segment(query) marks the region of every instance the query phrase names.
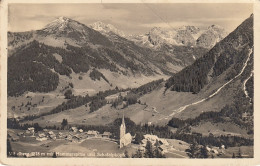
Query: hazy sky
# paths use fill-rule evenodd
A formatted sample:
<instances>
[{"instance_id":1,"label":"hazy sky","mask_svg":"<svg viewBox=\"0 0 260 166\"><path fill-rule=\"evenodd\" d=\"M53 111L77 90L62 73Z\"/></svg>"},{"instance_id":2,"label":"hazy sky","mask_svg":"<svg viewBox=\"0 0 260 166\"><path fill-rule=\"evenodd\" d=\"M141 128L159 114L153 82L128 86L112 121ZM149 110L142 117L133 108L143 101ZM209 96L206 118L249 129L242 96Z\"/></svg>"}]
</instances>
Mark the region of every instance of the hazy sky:
<instances>
[{"instance_id":1,"label":"hazy sky","mask_svg":"<svg viewBox=\"0 0 260 166\"><path fill-rule=\"evenodd\" d=\"M41 29L50 22L61 16L65 16L78 21L87 25L99 21L106 23L110 23L127 34L142 34L147 32L154 27L161 27L169 29L185 25L193 25L203 27L215 24L222 26L229 32L233 30L244 20L249 17L252 12L253 14L253 4L243 4L239 3L227 4L228 3L222 4L217 3L205 4L201 3L193 4L179 4L181 3L173 4L147 4L142 3L130 4L109 4L100 3L96 4L9 4L9 31L24 31Z\"/></svg>"}]
</instances>

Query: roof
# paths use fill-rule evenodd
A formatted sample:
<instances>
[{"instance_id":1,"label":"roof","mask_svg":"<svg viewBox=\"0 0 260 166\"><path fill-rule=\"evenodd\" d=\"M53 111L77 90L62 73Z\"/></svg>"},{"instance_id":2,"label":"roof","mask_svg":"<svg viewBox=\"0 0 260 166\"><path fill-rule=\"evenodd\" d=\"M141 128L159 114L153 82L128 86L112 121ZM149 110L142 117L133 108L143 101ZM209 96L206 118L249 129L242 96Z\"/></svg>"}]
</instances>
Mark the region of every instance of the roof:
<instances>
[{"instance_id":1,"label":"roof","mask_svg":"<svg viewBox=\"0 0 260 166\"><path fill-rule=\"evenodd\" d=\"M101 135L111 135L111 133L109 132L105 132Z\"/></svg>"},{"instance_id":2,"label":"roof","mask_svg":"<svg viewBox=\"0 0 260 166\"><path fill-rule=\"evenodd\" d=\"M39 133L38 135L43 137L46 136L44 133Z\"/></svg>"},{"instance_id":3,"label":"roof","mask_svg":"<svg viewBox=\"0 0 260 166\"><path fill-rule=\"evenodd\" d=\"M19 140L19 138L17 137L12 137L12 140Z\"/></svg>"},{"instance_id":4,"label":"roof","mask_svg":"<svg viewBox=\"0 0 260 166\"><path fill-rule=\"evenodd\" d=\"M71 127L71 130L76 131L78 130L77 127Z\"/></svg>"},{"instance_id":5,"label":"roof","mask_svg":"<svg viewBox=\"0 0 260 166\"><path fill-rule=\"evenodd\" d=\"M79 132L83 132L83 130L81 129L79 129Z\"/></svg>"},{"instance_id":6,"label":"roof","mask_svg":"<svg viewBox=\"0 0 260 166\"><path fill-rule=\"evenodd\" d=\"M248 113L246 112L245 111L242 115L242 117L248 117Z\"/></svg>"},{"instance_id":7,"label":"roof","mask_svg":"<svg viewBox=\"0 0 260 166\"><path fill-rule=\"evenodd\" d=\"M88 134L92 134L97 135L98 133L99 132L92 130L90 130L86 133Z\"/></svg>"},{"instance_id":8,"label":"roof","mask_svg":"<svg viewBox=\"0 0 260 166\"><path fill-rule=\"evenodd\" d=\"M71 138L80 138L80 136L79 135L75 135Z\"/></svg>"},{"instance_id":9,"label":"roof","mask_svg":"<svg viewBox=\"0 0 260 166\"><path fill-rule=\"evenodd\" d=\"M49 131L49 132L47 133L51 135L55 133L53 131Z\"/></svg>"}]
</instances>

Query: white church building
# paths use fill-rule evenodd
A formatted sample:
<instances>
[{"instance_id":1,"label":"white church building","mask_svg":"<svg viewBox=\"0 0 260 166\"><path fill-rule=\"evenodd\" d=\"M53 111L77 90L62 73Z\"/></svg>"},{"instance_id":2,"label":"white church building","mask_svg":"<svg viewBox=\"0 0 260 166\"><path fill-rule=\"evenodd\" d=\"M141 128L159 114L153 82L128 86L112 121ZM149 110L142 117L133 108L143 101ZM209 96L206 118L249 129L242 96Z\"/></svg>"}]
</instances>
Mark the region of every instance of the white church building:
<instances>
[{"instance_id":1,"label":"white church building","mask_svg":"<svg viewBox=\"0 0 260 166\"><path fill-rule=\"evenodd\" d=\"M124 115L123 114L122 123L120 127L120 148L121 148L128 145L129 144L131 144L132 138L131 134L130 133L126 133L126 127L124 119Z\"/></svg>"}]
</instances>

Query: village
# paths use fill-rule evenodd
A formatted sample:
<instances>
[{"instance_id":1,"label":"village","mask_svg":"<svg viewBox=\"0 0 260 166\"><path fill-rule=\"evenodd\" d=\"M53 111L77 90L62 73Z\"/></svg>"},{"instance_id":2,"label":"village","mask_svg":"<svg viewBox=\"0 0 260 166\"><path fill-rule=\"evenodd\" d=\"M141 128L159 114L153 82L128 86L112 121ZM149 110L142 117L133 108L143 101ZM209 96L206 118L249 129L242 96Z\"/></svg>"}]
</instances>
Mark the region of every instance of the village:
<instances>
[{"instance_id":1,"label":"village","mask_svg":"<svg viewBox=\"0 0 260 166\"><path fill-rule=\"evenodd\" d=\"M82 128L72 127L68 130L57 130L45 129L36 132L34 127L27 128L27 130L18 132L8 132L8 138L11 142L15 143L20 142L25 139L29 139L32 141L30 142L37 141L39 146L43 146L47 148L51 148L50 142L54 143L54 144L60 141L62 142L61 146L68 143L74 147L81 146L84 141L92 141L92 152L90 149L91 146L87 145L86 150L82 149L81 153L88 152L88 155L94 153L92 156L96 156L97 153L101 157L105 157L101 148L99 152L98 147L95 143L99 143L101 147L102 146L109 146L115 154L106 153L108 156L113 157L126 157L125 153L134 154L137 150L138 152L145 153L148 140L153 147L157 146L161 153L169 157L187 158L186 149L188 149L190 145L187 143L179 140L159 138L158 136L150 134L145 134L143 138L139 144L134 144L135 136L131 136L131 134L126 132L126 127L123 116L122 123L120 127L120 136L119 140L112 137L113 134L107 131L101 133L95 130L90 130L84 131ZM223 145L220 147L206 147L208 152L212 154L212 156L217 156L225 154L225 146ZM62 151L54 151L55 148L48 151L49 152L51 151L56 154L65 153L70 151L69 147ZM27 153L26 153L26 157L36 157ZM18 151L15 153L23 153ZM116 156L117 153L121 155ZM111 152L109 151L103 151L106 152ZM102 143L106 142L106 144Z\"/></svg>"}]
</instances>

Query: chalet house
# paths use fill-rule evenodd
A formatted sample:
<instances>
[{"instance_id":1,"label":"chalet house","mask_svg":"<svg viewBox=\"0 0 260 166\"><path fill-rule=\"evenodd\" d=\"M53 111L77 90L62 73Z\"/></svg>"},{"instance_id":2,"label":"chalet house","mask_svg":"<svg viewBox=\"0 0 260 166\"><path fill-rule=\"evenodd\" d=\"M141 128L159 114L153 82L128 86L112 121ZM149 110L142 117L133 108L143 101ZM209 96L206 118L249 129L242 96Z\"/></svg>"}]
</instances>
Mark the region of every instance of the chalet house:
<instances>
[{"instance_id":1,"label":"chalet house","mask_svg":"<svg viewBox=\"0 0 260 166\"><path fill-rule=\"evenodd\" d=\"M108 96L104 99L109 103L114 102L117 100L118 100L118 95L110 95L112 96Z\"/></svg>"},{"instance_id":2,"label":"chalet house","mask_svg":"<svg viewBox=\"0 0 260 166\"><path fill-rule=\"evenodd\" d=\"M109 138L112 134L109 132L104 132L102 135L103 138Z\"/></svg>"},{"instance_id":3,"label":"chalet house","mask_svg":"<svg viewBox=\"0 0 260 166\"><path fill-rule=\"evenodd\" d=\"M250 116L249 115L247 112L244 112L242 115L242 119L244 120L248 120Z\"/></svg>"},{"instance_id":4,"label":"chalet house","mask_svg":"<svg viewBox=\"0 0 260 166\"><path fill-rule=\"evenodd\" d=\"M60 139L64 138L63 134L60 132L59 132L57 136L58 139Z\"/></svg>"},{"instance_id":5,"label":"chalet house","mask_svg":"<svg viewBox=\"0 0 260 166\"><path fill-rule=\"evenodd\" d=\"M78 132L78 131L77 127L72 127L71 126L70 131L74 132Z\"/></svg>"},{"instance_id":6,"label":"chalet house","mask_svg":"<svg viewBox=\"0 0 260 166\"><path fill-rule=\"evenodd\" d=\"M144 139L142 141L142 147L145 147L147 143L147 141L149 141L153 144L151 145L155 145L156 141L158 141L159 145L159 147L158 147L162 152L163 153L167 153L170 148L171 148L167 140L166 139L158 138L158 136L154 135L146 134L145 136L144 134Z\"/></svg>"},{"instance_id":7,"label":"chalet house","mask_svg":"<svg viewBox=\"0 0 260 166\"><path fill-rule=\"evenodd\" d=\"M72 136L70 135L66 135L65 138L67 140L72 141Z\"/></svg>"},{"instance_id":8,"label":"chalet house","mask_svg":"<svg viewBox=\"0 0 260 166\"><path fill-rule=\"evenodd\" d=\"M26 136L34 136L34 127L31 127L27 129L25 133Z\"/></svg>"},{"instance_id":9,"label":"chalet house","mask_svg":"<svg viewBox=\"0 0 260 166\"><path fill-rule=\"evenodd\" d=\"M49 131L48 134L50 139L56 140L56 136L54 132L53 131Z\"/></svg>"},{"instance_id":10,"label":"chalet house","mask_svg":"<svg viewBox=\"0 0 260 166\"><path fill-rule=\"evenodd\" d=\"M21 136L25 133L22 132L17 133L18 136Z\"/></svg>"},{"instance_id":11,"label":"chalet house","mask_svg":"<svg viewBox=\"0 0 260 166\"><path fill-rule=\"evenodd\" d=\"M79 132L82 133L84 131L81 129L79 129Z\"/></svg>"},{"instance_id":12,"label":"chalet house","mask_svg":"<svg viewBox=\"0 0 260 166\"><path fill-rule=\"evenodd\" d=\"M37 137L36 136L36 140L41 141L46 141L47 139L47 137L41 137L43 138Z\"/></svg>"},{"instance_id":13,"label":"chalet house","mask_svg":"<svg viewBox=\"0 0 260 166\"><path fill-rule=\"evenodd\" d=\"M19 137L15 136L10 139L14 142L15 142L19 140Z\"/></svg>"},{"instance_id":14,"label":"chalet house","mask_svg":"<svg viewBox=\"0 0 260 166\"><path fill-rule=\"evenodd\" d=\"M34 131L34 127L31 127L26 130L30 131L32 134Z\"/></svg>"},{"instance_id":15,"label":"chalet house","mask_svg":"<svg viewBox=\"0 0 260 166\"><path fill-rule=\"evenodd\" d=\"M47 136L43 133L38 133L38 137L42 138Z\"/></svg>"},{"instance_id":16,"label":"chalet house","mask_svg":"<svg viewBox=\"0 0 260 166\"><path fill-rule=\"evenodd\" d=\"M138 149L143 152L145 151L145 147L141 146L138 148Z\"/></svg>"},{"instance_id":17,"label":"chalet house","mask_svg":"<svg viewBox=\"0 0 260 166\"><path fill-rule=\"evenodd\" d=\"M79 142L81 139L79 135L76 135L72 136L72 137L71 141L74 142Z\"/></svg>"},{"instance_id":18,"label":"chalet house","mask_svg":"<svg viewBox=\"0 0 260 166\"><path fill-rule=\"evenodd\" d=\"M98 131L90 130L87 132L88 137L97 137L99 133Z\"/></svg>"}]
</instances>

